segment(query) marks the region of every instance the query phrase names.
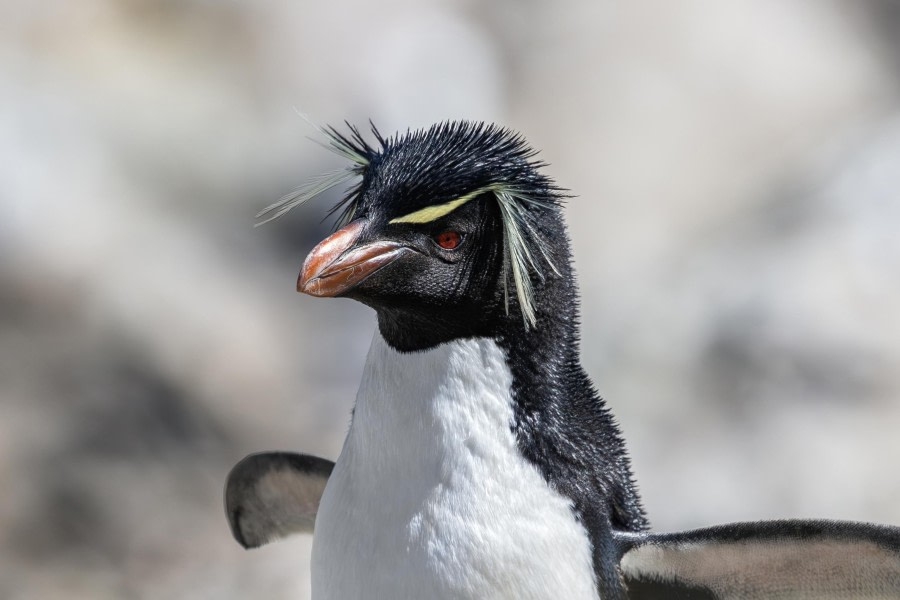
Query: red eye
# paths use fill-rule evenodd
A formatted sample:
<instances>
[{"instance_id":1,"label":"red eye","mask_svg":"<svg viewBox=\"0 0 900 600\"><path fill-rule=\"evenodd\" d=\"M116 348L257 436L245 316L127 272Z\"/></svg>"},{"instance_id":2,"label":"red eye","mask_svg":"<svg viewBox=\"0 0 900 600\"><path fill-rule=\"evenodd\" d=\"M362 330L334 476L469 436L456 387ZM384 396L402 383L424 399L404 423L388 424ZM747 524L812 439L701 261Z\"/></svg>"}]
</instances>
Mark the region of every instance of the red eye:
<instances>
[{"instance_id":1,"label":"red eye","mask_svg":"<svg viewBox=\"0 0 900 600\"><path fill-rule=\"evenodd\" d=\"M437 245L444 249L451 250L457 248L463 237L457 232L452 230L448 230L435 235L433 238Z\"/></svg>"}]
</instances>

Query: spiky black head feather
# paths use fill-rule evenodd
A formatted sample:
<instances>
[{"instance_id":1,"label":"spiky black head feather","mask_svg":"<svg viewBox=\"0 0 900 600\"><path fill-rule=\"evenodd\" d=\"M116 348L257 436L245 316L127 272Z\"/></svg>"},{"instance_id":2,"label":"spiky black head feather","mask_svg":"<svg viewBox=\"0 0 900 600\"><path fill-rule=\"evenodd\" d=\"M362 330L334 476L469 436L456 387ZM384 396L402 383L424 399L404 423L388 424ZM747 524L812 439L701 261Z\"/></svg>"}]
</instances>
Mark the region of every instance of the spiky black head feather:
<instances>
[{"instance_id":1,"label":"spiky black head feather","mask_svg":"<svg viewBox=\"0 0 900 600\"><path fill-rule=\"evenodd\" d=\"M519 134L498 126L467 122L447 122L422 130L413 131L383 139L373 128L381 142L378 152L359 144L356 149L368 159L361 188L350 195L345 202L356 204L357 215L362 216L373 210L381 211L390 218L399 217L425 207L450 201L476 190L492 187L516 190L522 195L550 206L558 204L562 192L539 170L544 164L533 159L536 154Z\"/></svg>"}]
</instances>

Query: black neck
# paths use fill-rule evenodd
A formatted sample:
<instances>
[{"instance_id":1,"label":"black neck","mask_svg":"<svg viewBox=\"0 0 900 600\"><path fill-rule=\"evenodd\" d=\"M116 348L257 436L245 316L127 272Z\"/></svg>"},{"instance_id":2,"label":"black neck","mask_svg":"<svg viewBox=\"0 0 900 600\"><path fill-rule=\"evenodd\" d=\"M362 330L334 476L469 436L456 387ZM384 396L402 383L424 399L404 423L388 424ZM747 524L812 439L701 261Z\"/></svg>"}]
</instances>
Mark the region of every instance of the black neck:
<instances>
[{"instance_id":1,"label":"black neck","mask_svg":"<svg viewBox=\"0 0 900 600\"><path fill-rule=\"evenodd\" d=\"M632 474L623 439L605 403L594 388L580 362L576 284L567 261L561 282L550 282L555 288L549 314L545 309L548 305L546 299L537 305L541 307L537 327L524 332L513 328L497 339L506 352L513 376L514 418L513 428L521 453L538 468L552 487L572 500L575 512L588 533L592 544L594 568L601 590L611 598L624 597L619 577L613 565L617 564L616 548L612 535L613 530L638 531L646 529L648 524Z\"/></svg>"}]
</instances>

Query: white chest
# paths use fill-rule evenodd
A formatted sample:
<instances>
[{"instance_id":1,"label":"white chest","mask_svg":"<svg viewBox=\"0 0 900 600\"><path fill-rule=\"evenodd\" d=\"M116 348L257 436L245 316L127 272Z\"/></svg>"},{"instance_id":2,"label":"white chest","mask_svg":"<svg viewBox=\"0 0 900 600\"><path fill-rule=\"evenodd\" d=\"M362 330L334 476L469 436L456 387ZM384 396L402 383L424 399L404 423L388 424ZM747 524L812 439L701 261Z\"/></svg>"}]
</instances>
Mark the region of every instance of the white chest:
<instances>
[{"instance_id":1,"label":"white chest","mask_svg":"<svg viewBox=\"0 0 900 600\"><path fill-rule=\"evenodd\" d=\"M417 598L495 599L596 599L589 540L583 527L575 520L569 500L550 489L538 471L520 456L510 426L512 418L511 377L501 349L491 340L456 341L425 352L404 354L394 351L376 334L367 361L350 430L322 499L315 526L312 562L312 591L314 600L365 598L399 600Z\"/></svg>"}]
</instances>

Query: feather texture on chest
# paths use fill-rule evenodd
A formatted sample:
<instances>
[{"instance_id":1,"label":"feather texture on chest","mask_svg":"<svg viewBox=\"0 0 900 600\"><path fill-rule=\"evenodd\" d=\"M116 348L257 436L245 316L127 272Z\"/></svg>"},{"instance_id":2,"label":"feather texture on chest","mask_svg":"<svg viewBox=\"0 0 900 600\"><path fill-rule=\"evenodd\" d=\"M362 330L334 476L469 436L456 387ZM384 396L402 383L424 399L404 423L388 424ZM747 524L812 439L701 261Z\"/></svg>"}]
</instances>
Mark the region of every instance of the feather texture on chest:
<instances>
[{"instance_id":1,"label":"feather texture on chest","mask_svg":"<svg viewBox=\"0 0 900 600\"><path fill-rule=\"evenodd\" d=\"M512 377L502 349L492 340L473 339L448 342L425 352L401 353L391 349L377 333L368 356L351 427L341 454L324 493L316 522L313 555L313 597L319 600L333 598L558 598L596 598L590 543L584 529L575 518L570 501L550 488L536 468L520 456L512 430Z\"/></svg>"}]
</instances>

